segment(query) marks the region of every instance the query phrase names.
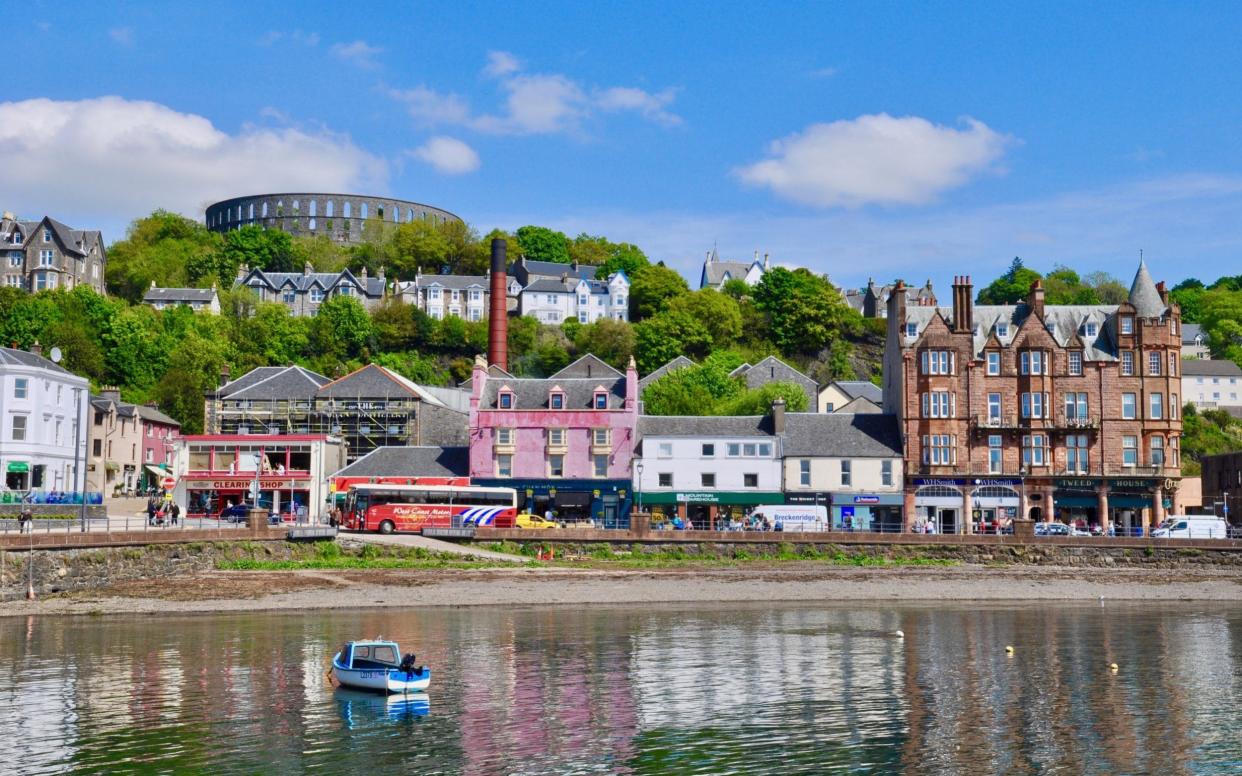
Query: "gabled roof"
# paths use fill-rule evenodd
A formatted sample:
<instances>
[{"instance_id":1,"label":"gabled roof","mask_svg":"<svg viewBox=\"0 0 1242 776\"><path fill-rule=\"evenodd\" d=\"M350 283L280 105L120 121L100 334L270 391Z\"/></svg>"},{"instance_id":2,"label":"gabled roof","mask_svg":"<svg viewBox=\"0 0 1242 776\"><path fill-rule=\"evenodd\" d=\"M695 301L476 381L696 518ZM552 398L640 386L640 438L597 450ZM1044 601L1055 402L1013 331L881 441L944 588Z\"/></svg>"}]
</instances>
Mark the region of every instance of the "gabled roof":
<instances>
[{"instance_id":1,"label":"gabled roof","mask_svg":"<svg viewBox=\"0 0 1242 776\"><path fill-rule=\"evenodd\" d=\"M522 378L500 379L490 379L485 383L480 402L480 409L498 409L497 395L506 388L514 394L515 410L548 409L550 393L554 387L559 387L565 395L565 410L593 409L595 389L602 387L608 396L608 410L619 410L624 408L626 382L624 377L610 377L541 379Z\"/></svg>"},{"instance_id":2,"label":"gabled roof","mask_svg":"<svg viewBox=\"0 0 1242 776\"><path fill-rule=\"evenodd\" d=\"M1082 343L1084 359L1090 361L1114 361L1118 359L1116 346L1112 339L1113 323L1118 307L1114 305L1046 305L1044 309L1044 326L1061 347L1065 347L1076 333ZM974 305L973 310L973 346L975 358L980 357L987 342L994 335L1002 347L1010 347L1031 314L1030 307L1025 302L1015 305ZM906 309L906 324L916 324L917 338L906 337L904 331L900 334L904 346L911 346L936 316L947 322L952 320L952 309L948 307L914 306ZM1095 335L1087 334L1086 323L1095 323ZM1004 336L999 335L998 324L1007 324L1008 330Z\"/></svg>"},{"instance_id":3,"label":"gabled roof","mask_svg":"<svg viewBox=\"0 0 1242 776\"><path fill-rule=\"evenodd\" d=\"M833 412L844 414L877 414L883 411L881 405L864 396L858 396Z\"/></svg>"},{"instance_id":4,"label":"gabled roof","mask_svg":"<svg viewBox=\"0 0 1242 776\"><path fill-rule=\"evenodd\" d=\"M702 274L704 285L719 285L730 279L744 279L754 265L760 262L744 262L712 260L704 262Z\"/></svg>"},{"instance_id":5,"label":"gabled roof","mask_svg":"<svg viewBox=\"0 0 1242 776\"><path fill-rule=\"evenodd\" d=\"M1182 324L1181 339L1183 345L1195 345L1202 332L1200 324L1187 323Z\"/></svg>"},{"instance_id":6,"label":"gabled roof","mask_svg":"<svg viewBox=\"0 0 1242 776\"><path fill-rule=\"evenodd\" d=\"M513 379L514 375L495 364L488 365L486 374L489 379ZM472 376L460 382L458 385L463 388L470 388L473 383L473 374Z\"/></svg>"},{"instance_id":7,"label":"gabled roof","mask_svg":"<svg viewBox=\"0 0 1242 776\"><path fill-rule=\"evenodd\" d=\"M277 400L281 399L312 400L320 387L328 382L328 378L298 366L261 368L269 371L238 389L233 388L233 382L220 389L219 395L230 400ZM235 382L239 383L244 379L250 377L249 374Z\"/></svg>"},{"instance_id":8,"label":"gabled roof","mask_svg":"<svg viewBox=\"0 0 1242 776\"><path fill-rule=\"evenodd\" d=\"M515 275L519 262L529 276L537 276L558 278L567 273L572 277L578 277L584 279L593 279L598 269L595 265L580 264L576 266L571 264L526 259L524 256L509 267L508 274Z\"/></svg>"},{"instance_id":9,"label":"gabled roof","mask_svg":"<svg viewBox=\"0 0 1242 776\"><path fill-rule=\"evenodd\" d=\"M844 394L852 399L863 397L877 403L882 402L882 389L869 381L850 381L838 380L829 384L835 386Z\"/></svg>"},{"instance_id":10,"label":"gabled roof","mask_svg":"<svg viewBox=\"0 0 1242 776\"><path fill-rule=\"evenodd\" d=\"M640 416L638 423L639 437L689 437L696 438L719 437L772 437L772 424L770 414L758 416Z\"/></svg>"},{"instance_id":11,"label":"gabled roof","mask_svg":"<svg viewBox=\"0 0 1242 776\"><path fill-rule=\"evenodd\" d=\"M486 291L489 287L489 276L459 275L430 275L418 274L413 282L413 288L427 288L437 285L445 288L462 290L477 286ZM401 284L408 287L409 282Z\"/></svg>"},{"instance_id":12,"label":"gabled roof","mask_svg":"<svg viewBox=\"0 0 1242 776\"><path fill-rule=\"evenodd\" d=\"M166 302L189 303L193 302L210 303L217 293L215 288L167 288L151 287L144 294L143 301L148 303L157 302Z\"/></svg>"},{"instance_id":13,"label":"gabled roof","mask_svg":"<svg viewBox=\"0 0 1242 776\"><path fill-rule=\"evenodd\" d=\"M901 457L903 453L899 426L895 416L883 414L850 414L839 412L830 414L816 413L785 413L784 457Z\"/></svg>"},{"instance_id":14,"label":"gabled roof","mask_svg":"<svg viewBox=\"0 0 1242 776\"><path fill-rule=\"evenodd\" d=\"M741 376L749 382L752 373L759 378L758 382L782 381L791 380L805 384L817 385L809 376L774 356L769 356L753 365L745 364L734 370L730 375Z\"/></svg>"},{"instance_id":15,"label":"gabled roof","mask_svg":"<svg viewBox=\"0 0 1242 776\"><path fill-rule=\"evenodd\" d=\"M420 386L395 372L375 364L368 364L345 376L324 384L317 393L317 397L330 398L375 398L402 395L414 396L425 402L438 405L442 404L440 399L423 390Z\"/></svg>"},{"instance_id":16,"label":"gabled roof","mask_svg":"<svg viewBox=\"0 0 1242 776\"><path fill-rule=\"evenodd\" d=\"M77 376L46 358L42 356L18 349L5 347L0 347L0 364L11 365L18 365L45 369L67 375Z\"/></svg>"},{"instance_id":17,"label":"gabled roof","mask_svg":"<svg viewBox=\"0 0 1242 776\"><path fill-rule=\"evenodd\" d=\"M1242 378L1242 369L1235 362L1228 360L1198 359L1186 359L1182 362L1182 377L1197 377L1201 376Z\"/></svg>"},{"instance_id":18,"label":"gabled roof","mask_svg":"<svg viewBox=\"0 0 1242 776\"><path fill-rule=\"evenodd\" d=\"M554 374L548 379L573 378L579 378L624 377L623 373L613 367L592 354L586 354Z\"/></svg>"},{"instance_id":19,"label":"gabled roof","mask_svg":"<svg viewBox=\"0 0 1242 776\"><path fill-rule=\"evenodd\" d=\"M683 355L679 355L642 378L638 381L641 389L647 385L674 371L684 368L696 365L694 361Z\"/></svg>"},{"instance_id":20,"label":"gabled roof","mask_svg":"<svg viewBox=\"0 0 1242 776\"><path fill-rule=\"evenodd\" d=\"M138 416L144 420L166 425L180 427L180 423L164 413L157 408L144 405L135 405Z\"/></svg>"},{"instance_id":21,"label":"gabled roof","mask_svg":"<svg viewBox=\"0 0 1242 776\"><path fill-rule=\"evenodd\" d=\"M256 280L274 291L289 286L300 292L308 292L314 286L318 286L329 292L339 285L346 284L356 287L367 297L378 298L384 295L387 279L376 276L369 276L364 279L357 276L347 269L337 273L302 272L286 273L270 273L257 269L253 269L236 283L236 286L249 286Z\"/></svg>"},{"instance_id":22,"label":"gabled roof","mask_svg":"<svg viewBox=\"0 0 1242 776\"><path fill-rule=\"evenodd\" d=\"M388 476L429 477L469 477L469 448L454 446L380 446L332 475L338 477L373 477Z\"/></svg>"}]
</instances>

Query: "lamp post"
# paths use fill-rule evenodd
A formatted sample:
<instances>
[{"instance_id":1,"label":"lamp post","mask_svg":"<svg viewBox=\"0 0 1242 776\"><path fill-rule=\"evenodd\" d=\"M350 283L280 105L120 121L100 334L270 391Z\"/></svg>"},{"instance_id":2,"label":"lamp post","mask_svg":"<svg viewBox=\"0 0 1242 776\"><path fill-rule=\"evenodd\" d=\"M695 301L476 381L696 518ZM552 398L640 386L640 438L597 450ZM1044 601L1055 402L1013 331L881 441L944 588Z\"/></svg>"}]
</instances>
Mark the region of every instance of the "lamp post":
<instances>
[{"instance_id":1,"label":"lamp post","mask_svg":"<svg viewBox=\"0 0 1242 776\"><path fill-rule=\"evenodd\" d=\"M637 510L641 516L642 512L642 493L643 489L642 480L643 464L640 458L635 464L635 470L637 478L635 485L635 491Z\"/></svg>"}]
</instances>

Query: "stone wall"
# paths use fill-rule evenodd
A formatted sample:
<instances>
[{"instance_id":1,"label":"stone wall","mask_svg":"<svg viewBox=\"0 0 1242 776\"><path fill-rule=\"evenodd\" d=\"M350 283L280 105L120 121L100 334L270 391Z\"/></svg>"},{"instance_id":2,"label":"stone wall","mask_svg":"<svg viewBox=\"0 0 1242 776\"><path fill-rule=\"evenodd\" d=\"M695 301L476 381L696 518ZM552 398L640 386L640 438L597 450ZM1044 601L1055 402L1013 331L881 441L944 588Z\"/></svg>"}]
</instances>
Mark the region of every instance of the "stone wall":
<instances>
[{"instance_id":1,"label":"stone wall","mask_svg":"<svg viewBox=\"0 0 1242 776\"><path fill-rule=\"evenodd\" d=\"M80 516L81 504L22 504L0 504L0 519L15 519L27 507L34 518L49 516L55 516L72 515L75 520ZM91 519L103 519L107 517L107 510L103 504L95 505L88 504L86 508L86 518Z\"/></svg>"}]
</instances>

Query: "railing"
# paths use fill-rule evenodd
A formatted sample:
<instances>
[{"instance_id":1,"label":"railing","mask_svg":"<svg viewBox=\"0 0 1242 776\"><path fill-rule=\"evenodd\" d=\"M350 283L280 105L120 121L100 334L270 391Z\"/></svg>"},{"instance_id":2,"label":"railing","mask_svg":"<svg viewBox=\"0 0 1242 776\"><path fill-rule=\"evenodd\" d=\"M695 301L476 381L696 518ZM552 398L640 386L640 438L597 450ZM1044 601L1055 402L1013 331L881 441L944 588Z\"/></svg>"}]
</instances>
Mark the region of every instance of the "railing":
<instances>
[{"instance_id":1,"label":"railing","mask_svg":"<svg viewBox=\"0 0 1242 776\"><path fill-rule=\"evenodd\" d=\"M1077 417L1069 417L1064 412L1055 416L1039 418L1035 417L1023 417L1012 415L1004 415L996 417L972 417L970 423L972 430L978 431L997 430L1056 430L1083 431L1098 430L1100 423L1099 416Z\"/></svg>"}]
</instances>

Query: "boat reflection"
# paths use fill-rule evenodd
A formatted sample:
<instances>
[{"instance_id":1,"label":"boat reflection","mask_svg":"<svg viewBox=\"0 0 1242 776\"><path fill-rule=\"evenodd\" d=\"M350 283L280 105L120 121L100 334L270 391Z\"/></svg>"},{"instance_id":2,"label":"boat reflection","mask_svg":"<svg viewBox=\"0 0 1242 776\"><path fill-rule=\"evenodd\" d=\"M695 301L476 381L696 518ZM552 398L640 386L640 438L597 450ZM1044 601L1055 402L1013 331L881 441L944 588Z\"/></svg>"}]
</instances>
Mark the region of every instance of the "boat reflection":
<instances>
[{"instance_id":1,"label":"boat reflection","mask_svg":"<svg viewBox=\"0 0 1242 776\"><path fill-rule=\"evenodd\" d=\"M340 716L348 729L357 729L376 724L394 722L427 716L430 712L430 697L425 693L382 695L347 689L337 688L334 692Z\"/></svg>"}]
</instances>

